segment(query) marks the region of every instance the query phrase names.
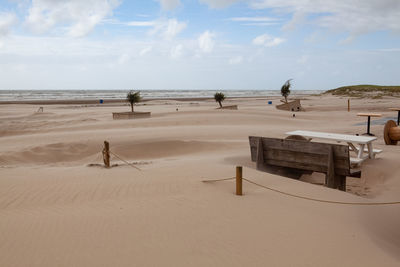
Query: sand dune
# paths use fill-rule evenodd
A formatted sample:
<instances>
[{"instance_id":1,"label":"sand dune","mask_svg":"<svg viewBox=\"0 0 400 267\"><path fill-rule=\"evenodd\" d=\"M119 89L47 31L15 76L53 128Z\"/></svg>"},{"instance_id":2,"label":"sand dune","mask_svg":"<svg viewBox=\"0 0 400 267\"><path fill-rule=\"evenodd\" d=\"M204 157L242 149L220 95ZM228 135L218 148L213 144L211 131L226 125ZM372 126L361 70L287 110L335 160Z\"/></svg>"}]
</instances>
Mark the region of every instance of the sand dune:
<instances>
[{"instance_id":1,"label":"sand dune","mask_svg":"<svg viewBox=\"0 0 400 267\"><path fill-rule=\"evenodd\" d=\"M244 197L234 195L234 181L230 180L214 183L203 183L202 180L234 177L236 165L243 165L245 177L263 185L293 194L326 200L354 202L400 201L400 169L399 146L385 146L382 137L383 125L372 125L371 131L377 135L376 147L385 150L374 160L368 160L362 165L362 179L348 179L347 193L320 186L324 179L323 175L317 174L302 177L300 181L258 171L250 158L248 135L285 137L284 132L299 129L353 134L365 132L365 118L357 117L356 112L367 110L378 111L386 116L395 115L386 108L399 104L396 98L385 98L376 102L365 99L352 99L352 112L347 112L347 99L328 96L310 96L301 101L307 112L292 113L278 110L261 98L228 100L226 104L239 104L239 110L216 110L215 102L196 100L196 104L164 100L151 101L135 109L142 111L152 111L152 117L147 119L112 121L111 112L128 110L127 106L44 105L44 113L36 113L37 105L0 105L0 266L398 266L400 262L400 205L376 206L339 205L316 202L290 197L248 183L244 183ZM109 169L101 167L103 140L109 140L112 151L128 162L135 164L141 171L112 156L112 163L119 165Z\"/></svg>"}]
</instances>

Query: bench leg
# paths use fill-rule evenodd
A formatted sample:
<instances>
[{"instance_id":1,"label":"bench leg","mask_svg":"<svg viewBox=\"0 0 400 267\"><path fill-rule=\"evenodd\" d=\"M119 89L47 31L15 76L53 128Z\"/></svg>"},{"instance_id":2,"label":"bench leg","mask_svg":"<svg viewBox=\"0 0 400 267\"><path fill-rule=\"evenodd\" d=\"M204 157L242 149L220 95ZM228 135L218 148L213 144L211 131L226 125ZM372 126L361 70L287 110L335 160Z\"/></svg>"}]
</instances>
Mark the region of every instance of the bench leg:
<instances>
[{"instance_id":1,"label":"bench leg","mask_svg":"<svg viewBox=\"0 0 400 267\"><path fill-rule=\"evenodd\" d=\"M373 142L371 142L367 144L369 156L370 159L374 159L375 157L373 150L372 143Z\"/></svg>"},{"instance_id":2,"label":"bench leg","mask_svg":"<svg viewBox=\"0 0 400 267\"><path fill-rule=\"evenodd\" d=\"M358 154L358 148L355 146L353 146L355 145L349 142L348 143L349 147L357 154Z\"/></svg>"},{"instance_id":3,"label":"bench leg","mask_svg":"<svg viewBox=\"0 0 400 267\"><path fill-rule=\"evenodd\" d=\"M346 191L346 176L341 175L337 175L336 180L337 178L338 185L338 189L342 191Z\"/></svg>"},{"instance_id":4,"label":"bench leg","mask_svg":"<svg viewBox=\"0 0 400 267\"><path fill-rule=\"evenodd\" d=\"M361 159L364 151L365 144L360 144L359 150L358 153L358 158Z\"/></svg>"}]
</instances>

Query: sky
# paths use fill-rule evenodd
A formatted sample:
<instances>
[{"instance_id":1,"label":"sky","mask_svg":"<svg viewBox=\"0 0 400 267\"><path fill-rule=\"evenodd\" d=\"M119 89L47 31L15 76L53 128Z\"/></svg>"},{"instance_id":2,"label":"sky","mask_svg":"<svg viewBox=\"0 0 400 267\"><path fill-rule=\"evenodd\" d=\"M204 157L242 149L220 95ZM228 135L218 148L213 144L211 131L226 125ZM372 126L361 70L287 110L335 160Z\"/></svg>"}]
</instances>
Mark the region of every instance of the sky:
<instances>
[{"instance_id":1,"label":"sky","mask_svg":"<svg viewBox=\"0 0 400 267\"><path fill-rule=\"evenodd\" d=\"M221 89L256 89L279 90L286 80L292 79L292 90L325 90L347 85L362 84L400 85L400 0L155 0L32 0L0 0L0 90L19 89Z\"/></svg>"}]
</instances>

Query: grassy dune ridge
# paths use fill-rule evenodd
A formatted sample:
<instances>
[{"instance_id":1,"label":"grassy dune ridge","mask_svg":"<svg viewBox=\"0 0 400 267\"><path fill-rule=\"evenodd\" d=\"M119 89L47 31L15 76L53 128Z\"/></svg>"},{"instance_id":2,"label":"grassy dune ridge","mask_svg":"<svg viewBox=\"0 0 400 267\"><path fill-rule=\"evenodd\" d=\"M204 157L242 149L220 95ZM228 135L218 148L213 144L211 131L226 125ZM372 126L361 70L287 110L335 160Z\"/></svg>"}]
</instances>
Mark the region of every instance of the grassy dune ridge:
<instances>
[{"instance_id":1,"label":"grassy dune ridge","mask_svg":"<svg viewBox=\"0 0 400 267\"><path fill-rule=\"evenodd\" d=\"M400 97L400 86L390 86L370 85L354 85L350 86L345 86L334 89L329 90L324 93L329 94L342 96L357 97L381 98L384 96Z\"/></svg>"}]
</instances>

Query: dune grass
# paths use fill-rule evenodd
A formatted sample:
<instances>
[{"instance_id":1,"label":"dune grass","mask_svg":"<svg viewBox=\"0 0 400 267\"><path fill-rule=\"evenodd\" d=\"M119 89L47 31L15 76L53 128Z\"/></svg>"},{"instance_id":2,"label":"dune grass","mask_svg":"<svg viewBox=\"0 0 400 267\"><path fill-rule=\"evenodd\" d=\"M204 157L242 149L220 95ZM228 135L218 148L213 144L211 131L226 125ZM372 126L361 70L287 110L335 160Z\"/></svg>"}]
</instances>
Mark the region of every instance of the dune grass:
<instances>
[{"instance_id":1,"label":"dune grass","mask_svg":"<svg viewBox=\"0 0 400 267\"><path fill-rule=\"evenodd\" d=\"M369 85L353 85L351 86L345 86L334 89L329 90L324 93L329 94L341 96L358 97L367 97L375 99L383 98L381 97L386 96L400 97L400 86L391 86Z\"/></svg>"}]
</instances>

